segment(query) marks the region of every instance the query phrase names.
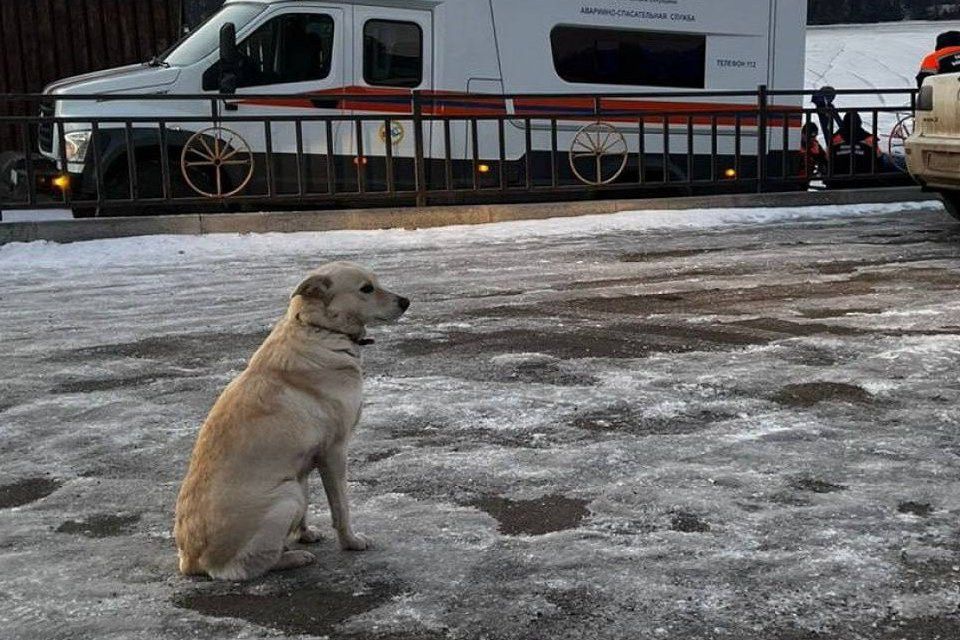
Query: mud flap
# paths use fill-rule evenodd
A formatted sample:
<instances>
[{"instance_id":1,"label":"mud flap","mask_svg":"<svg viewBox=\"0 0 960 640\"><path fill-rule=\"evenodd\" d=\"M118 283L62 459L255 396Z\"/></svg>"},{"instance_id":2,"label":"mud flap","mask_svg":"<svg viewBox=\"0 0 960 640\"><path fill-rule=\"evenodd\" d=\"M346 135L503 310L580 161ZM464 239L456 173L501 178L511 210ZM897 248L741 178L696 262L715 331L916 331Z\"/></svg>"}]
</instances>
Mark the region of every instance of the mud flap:
<instances>
[{"instance_id":1,"label":"mud flap","mask_svg":"<svg viewBox=\"0 0 960 640\"><path fill-rule=\"evenodd\" d=\"M23 165L23 157L22 153L10 151L0 153L0 201L10 199L14 193L17 180L16 168Z\"/></svg>"}]
</instances>

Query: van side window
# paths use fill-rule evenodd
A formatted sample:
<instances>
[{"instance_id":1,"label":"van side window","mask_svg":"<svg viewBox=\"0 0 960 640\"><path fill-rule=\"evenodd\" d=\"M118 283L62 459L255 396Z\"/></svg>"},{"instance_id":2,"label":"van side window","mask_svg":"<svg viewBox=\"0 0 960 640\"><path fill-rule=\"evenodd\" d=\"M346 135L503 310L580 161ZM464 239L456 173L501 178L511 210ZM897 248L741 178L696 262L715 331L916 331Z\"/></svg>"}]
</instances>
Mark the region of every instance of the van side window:
<instances>
[{"instance_id":1,"label":"van side window","mask_svg":"<svg viewBox=\"0 0 960 640\"><path fill-rule=\"evenodd\" d=\"M268 21L238 44L241 61L241 70L237 88L244 88L322 80L330 74L334 39L334 19L327 14L285 14ZM219 61L204 73L203 90L217 90L219 82L220 65Z\"/></svg>"},{"instance_id":2,"label":"van side window","mask_svg":"<svg viewBox=\"0 0 960 640\"><path fill-rule=\"evenodd\" d=\"M370 85L414 88L421 84L423 77L423 36L421 27L417 23L383 20L368 20L364 26L364 54L363 65L365 82Z\"/></svg>"},{"instance_id":3,"label":"van side window","mask_svg":"<svg viewBox=\"0 0 960 640\"><path fill-rule=\"evenodd\" d=\"M700 35L637 31L587 27L556 26L550 34L555 68L559 76L567 82L576 83L700 89L705 88L706 65L706 36Z\"/></svg>"}]
</instances>

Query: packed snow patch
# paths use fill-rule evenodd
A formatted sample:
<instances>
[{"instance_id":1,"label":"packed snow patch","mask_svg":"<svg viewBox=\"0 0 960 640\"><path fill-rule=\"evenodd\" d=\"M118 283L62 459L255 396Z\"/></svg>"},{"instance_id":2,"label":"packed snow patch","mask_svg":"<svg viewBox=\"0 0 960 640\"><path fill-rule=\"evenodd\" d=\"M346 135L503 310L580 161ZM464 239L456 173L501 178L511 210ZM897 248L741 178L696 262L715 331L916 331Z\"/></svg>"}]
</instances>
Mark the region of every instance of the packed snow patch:
<instances>
[{"instance_id":1,"label":"packed snow patch","mask_svg":"<svg viewBox=\"0 0 960 640\"><path fill-rule=\"evenodd\" d=\"M479 243L515 245L571 235L587 237L619 232L712 229L728 226L756 225L777 222L841 219L888 213L905 213L930 209L930 202L772 208L702 209L675 211L634 211L615 214L412 230L338 231L320 233L216 234L200 236L161 235L60 244L46 241L0 245L0 269L9 270L72 266L103 267L151 264L157 265L228 260L236 256L267 258L280 252L312 253L324 259L371 249L402 250L439 249Z\"/></svg>"}]
</instances>

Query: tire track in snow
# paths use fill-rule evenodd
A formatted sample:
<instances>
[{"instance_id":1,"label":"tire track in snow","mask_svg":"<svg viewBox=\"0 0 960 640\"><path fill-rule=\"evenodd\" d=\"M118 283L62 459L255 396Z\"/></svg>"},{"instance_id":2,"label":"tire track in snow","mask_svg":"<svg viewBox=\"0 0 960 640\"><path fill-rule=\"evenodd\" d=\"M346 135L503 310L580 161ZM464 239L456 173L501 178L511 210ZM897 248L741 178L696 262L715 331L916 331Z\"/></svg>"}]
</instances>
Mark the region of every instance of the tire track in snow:
<instances>
[{"instance_id":1,"label":"tire track in snow","mask_svg":"<svg viewBox=\"0 0 960 640\"><path fill-rule=\"evenodd\" d=\"M841 45L840 49L833 57L829 62L826 69L820 77L821 81L823 79L835 69L838 61L841 56L846 53L847 49L847 43L843 42Z\"/></svg>"},{"instance_id":2,"label":"tire track in snow","mask_svg":"<svg viewBox=\"0 0 960 640\"><path fill-rule=\"evenodd\" d=\"M852 70L848 71L852 76L865 84L869 88L875 90L882 107L886 107L888 106L886 98L884 94L880 92L881 87L878 86L868 78Z\"/></svg>"},{"instance_id":3,"label":"tire track in snow","mask_svg":"<svg viewBox=\"0 0 960 640\"><path fill-rule=\"evenodd\" d=\"M915 81L915 78L911 78L904 75L899 71L883 61L882 59L876 58L870 58L870 61L877 64L884 69L885 69L901 80L908 86L912 86Z\"/></svg>"}]
</instances>

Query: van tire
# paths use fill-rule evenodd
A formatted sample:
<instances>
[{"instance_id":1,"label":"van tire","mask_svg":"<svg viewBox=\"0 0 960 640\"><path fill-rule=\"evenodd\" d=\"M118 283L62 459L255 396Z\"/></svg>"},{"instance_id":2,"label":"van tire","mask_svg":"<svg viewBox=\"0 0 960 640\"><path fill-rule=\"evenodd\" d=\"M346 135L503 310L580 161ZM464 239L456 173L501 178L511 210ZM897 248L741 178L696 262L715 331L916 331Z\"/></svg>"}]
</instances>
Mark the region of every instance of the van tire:
<instances>
[{"instance_id":1,"label":"van tire","mask_svg":"<svg viewBox=\"0 0 960 640\"><path fill-rule=\"evenodd\" d=\"M162 197L161 170L161 155L157 152L143 154L136 162L139 190L138 199L157 199ZM128 157L122 153L107 169L104 186L108 199L125 199L129 197ZM180 160L182 148L170 147L167 154L168 162L167 168L171 190L170 194L173 199L199 196L187 184L181 173ZM153 204L148 206L143 205L132 210L124 207L104 207L98 213L102 216L123 216L138 215L151 216L183 213L182 205ZM206 187L213 188L211 184Z\"/></svg>"},{"instance_id":2,"label":"van tire","mask_svg":"<svg viewBox=\"0 0 960 640\"><path fill-rule=\"evenodd\" d=\"M942 191L940 193L945 209L951 216L957 220L960 220L960 191Z\"/></svg>"}]
</instances>

